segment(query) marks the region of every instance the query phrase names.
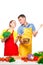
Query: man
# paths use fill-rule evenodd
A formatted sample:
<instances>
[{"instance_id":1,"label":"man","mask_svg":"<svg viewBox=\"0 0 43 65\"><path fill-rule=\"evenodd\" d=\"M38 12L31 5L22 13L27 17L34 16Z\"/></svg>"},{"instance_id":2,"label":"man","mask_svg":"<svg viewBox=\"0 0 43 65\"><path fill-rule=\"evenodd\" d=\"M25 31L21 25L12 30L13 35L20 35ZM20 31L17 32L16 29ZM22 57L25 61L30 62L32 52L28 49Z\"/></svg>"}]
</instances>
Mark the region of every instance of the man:
<instances>
[{"instance_id":1,"label":"man","mask_svg":"<svg viewBox=\"0 0 43 65\"><path fill-rule=\"evenodd\" d=\"M26 20L26 16L23 14L22 14L18 16L18 19L21 25L18 29L18 35L21 36L22 36L22 35L24 32L24 28L28 28L28 31L31 27L32 29L33 30L29 32L32 32L32 34L28 33L30 35L25 35L28 36L28 37L33 34L34 37L37 35L38 31L37 32L34 25L27 22ZM32 37L30 37L30 44L24 44L26 43L22 44L21 43L23 41L22 39L19 46L19 52L20 56L21 56L25 57L23 56L27 57L27 55L32 53ZM26 32L27 32L27 31L26 30ZM28 43L29 43L29 42L28 41Z\"/></svg>"},{"instance_id":2,"label":"man","mask_svg":"<svg viewBox=\"0 0 43 65\"><path fill-rule=\"evenodd\" d=\"M22 14L18 16L18 19L21 25L18 29L18 33L19 35L23 34L23 31L24 27L27 28L32 28L33 37L34 36L36 36L38 32L38 30L37 32L34 25L27 22L26 20L26 16L23 14Z\"/></svg>"}]
</instances>

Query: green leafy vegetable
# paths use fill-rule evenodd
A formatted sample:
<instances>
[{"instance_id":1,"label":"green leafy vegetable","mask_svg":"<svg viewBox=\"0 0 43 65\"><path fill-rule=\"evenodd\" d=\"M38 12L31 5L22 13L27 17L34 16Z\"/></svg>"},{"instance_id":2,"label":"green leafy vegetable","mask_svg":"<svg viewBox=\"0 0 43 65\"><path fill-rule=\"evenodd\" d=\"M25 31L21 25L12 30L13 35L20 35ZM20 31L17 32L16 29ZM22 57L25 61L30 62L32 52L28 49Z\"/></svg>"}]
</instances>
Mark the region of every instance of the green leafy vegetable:
<instances>
[{"instance_id":1,"label":"green leafy vegetable","mask_svg":"<svg viewBox=\"0 0 43 65\"><path fill-rule=\"evenodd\" d=\"M38 64L43 64L43 58L41 58L38 62Z\"/></svg>"},{"instance_id":2,"label":"green leafy vegetable","mask_svg":"<svg viewBox=\"0 0 43 65\"><path fill-rule=\"evenodd\" d=\"M15 62L15 59L11 57L10 58L9 62Z\"/></svg>"},{"instance_id":3,"label":"green leafy vegetable","mask_svg":"<svg viewBox=\"0 0 43 65\"><path fill-rule=\"evenodd\" d=\"M9 37L11 33L7 31L8 32L5 32L2 34L4 38Z\"/></svg>"}]
</instances>

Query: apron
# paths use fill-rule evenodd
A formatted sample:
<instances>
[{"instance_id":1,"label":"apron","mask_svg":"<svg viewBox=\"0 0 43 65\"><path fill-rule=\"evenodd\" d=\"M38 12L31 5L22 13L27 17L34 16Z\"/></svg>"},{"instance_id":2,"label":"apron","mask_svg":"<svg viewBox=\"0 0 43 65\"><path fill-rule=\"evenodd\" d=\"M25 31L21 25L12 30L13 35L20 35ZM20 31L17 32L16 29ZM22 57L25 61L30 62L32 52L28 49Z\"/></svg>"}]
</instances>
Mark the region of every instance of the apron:
<instances>
[{"instance_id":1,"label":"apron","mask_svg":"<svg viewBox=\"0 0 43 65\"><path fill-rule=\"evenodd\" d=\"M18 47L16 43L14 42L13 33L14 32L12 32L8 39L5 41L4 53L4 56L18 56Z\"/></svg>"},{"instance_id":2,"label":"apron","mask_svg":"<svg viewBox=\"0 0 43 65\"><path fill-rule=\"evenodd\" d=\"M27 43L22 43L24 44L20 43L19 48L19 55L23 57L25 57L29 54L32 54L32 28L25 28L24 31L24 35L23 33L22 38L29 38L31 40Z\"/></svg>"}]
</instances>

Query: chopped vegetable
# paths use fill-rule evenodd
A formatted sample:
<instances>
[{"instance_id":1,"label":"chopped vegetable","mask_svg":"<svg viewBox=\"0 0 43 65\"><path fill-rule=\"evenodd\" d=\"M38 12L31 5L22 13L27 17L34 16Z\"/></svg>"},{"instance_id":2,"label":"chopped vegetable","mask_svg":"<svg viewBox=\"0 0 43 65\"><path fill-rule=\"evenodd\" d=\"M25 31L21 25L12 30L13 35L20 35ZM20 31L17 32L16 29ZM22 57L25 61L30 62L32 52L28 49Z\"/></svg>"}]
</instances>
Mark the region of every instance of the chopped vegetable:
<instances>
[{"instance_id":1,"label":"chopped vegetable","mask_svg":"<svg viewBox=\"0 0 43 65\"><path fill-rule=\"evenodd\" d=\"M9 62L15 62L15 59L11 57L10 56Z\"/></svg>"},{"instance_id":2,"label":"chopped vegetable","mask_svg":"<svg viewBox=\"0 0 43 65\"><path fill-rule=\"evenodd\" d=\"M41 58L38 62L38 64L43 64L43 58Z\"/></svg>"},{"instance_id":3,"label":"chopped vegetable","mask_svg":"<svg viewBox=\"0 0 43 65\"><path fill-rule=\"evenodd\" d=\"M40 57L41 56L43 56L43 53L35 53L32 55Z\"/></svg>"},{"instance_id":4,"label":"chopped vegetable","mask_svg":"<svg viewBox=\"0 0 43 65\"><path fill-rule=\"evenodd\" d=\"M25 61L23 62L28 62L29 61L27 57L25 58L26 57L22 57L21 60Z\"/></svg>"}]
</instances>

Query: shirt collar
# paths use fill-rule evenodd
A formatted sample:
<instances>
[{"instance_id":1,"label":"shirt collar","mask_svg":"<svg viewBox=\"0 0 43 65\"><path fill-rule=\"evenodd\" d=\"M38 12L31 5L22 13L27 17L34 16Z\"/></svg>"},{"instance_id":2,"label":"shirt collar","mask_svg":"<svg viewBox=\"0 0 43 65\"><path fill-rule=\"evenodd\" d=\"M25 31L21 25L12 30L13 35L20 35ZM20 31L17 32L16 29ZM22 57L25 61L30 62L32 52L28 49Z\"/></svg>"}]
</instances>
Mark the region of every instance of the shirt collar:
<instances>
[{"instance_id":1,"label":"shirt collar","mask_svg":"<svg viewBox=\"0 0 43 65\"><path fill-rule=\"evenodd\" d=\"M25 27L29 27L31 25L29 24L25 25L21 25Z\"/></svg>"}]
</instances>

